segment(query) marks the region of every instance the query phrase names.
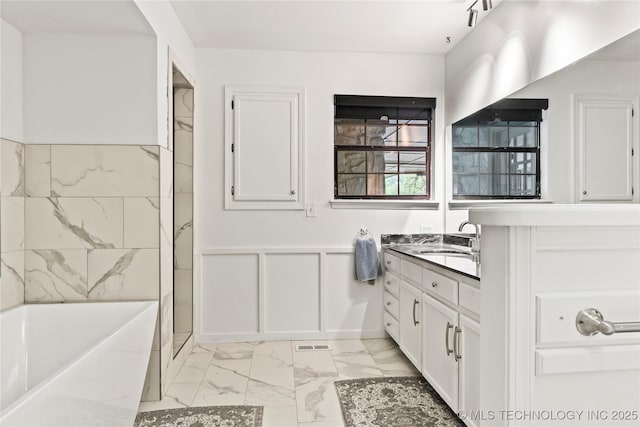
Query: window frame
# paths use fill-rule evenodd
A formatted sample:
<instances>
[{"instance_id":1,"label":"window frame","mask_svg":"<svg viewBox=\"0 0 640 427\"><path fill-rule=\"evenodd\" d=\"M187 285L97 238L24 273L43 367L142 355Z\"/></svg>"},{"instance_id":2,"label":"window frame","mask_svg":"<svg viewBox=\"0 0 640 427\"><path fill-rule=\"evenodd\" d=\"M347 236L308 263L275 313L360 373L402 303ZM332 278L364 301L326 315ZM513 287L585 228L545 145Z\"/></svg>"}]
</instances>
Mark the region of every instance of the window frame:
<instances>
[{"instance_id":1,"label":"window frame","mask_svg":"<svg viewBox=\"0 0 640 427\"><path fill-rule=\"evenodd\" d=\"M453 201L476 200L488 201L493 200L542 200L541 187L541 140L542 110L548 109L548 99L513 99L507 98L492 105L452 125L452 162L454 153L530 153L535 155L535 174L512 174L510 167L507 174L509 178L508 188L510 188L510 178L515 175L535 176L535 195L505 195L455 194L453 186L454 169L452 163L451 175L452 182L451 195ZM506 124L509 130L511 123L524 122L536 122L535 131L537 143L535 147L499 147L483 146L455 147L453 139L453 133L456 126L475 127L477 134L477 141L480 142L480 132L482 128L486 128L497 120ZM496 176L500 174L492 173L485 175Z\"/></svg>"},{"instance_id":2,"label":"window frame","mask_svg":"<svg viewBox=\"0 0 640 427\"><path fill-rule=\"evenodd\" d=\"M334 200L395 201L430 201L433 193L432 166L433 140L433 119L432 115L435 108L435 98L388 97L343 95L335 95L334 100L336 106L333 125L334 133L334 165ZM371 116L369 111L385 114L388 120L395 120L396 134L403 125L411 126L411 120L427 121L413 126L427 127L426 136L427 140L423 146L401 146L397 140L396 145L366 145L367 138L366 133L368 120L379 121L380 117ZM416 175L416 172L401 172L400 156L403 152L424 155L425 159L424 175L425 179L425 194L413 195L400 195L401 175ZM365 131L364 145L356 145L336 144L336 127L340 119L362 120ZM368 172L369 153L398 152L397 171L394 173L386 173ZM397 194L387 195L378 195L368 194L369 177L376 175L396 175L398 183ZM365 168L364 172L350 173L339 172L339 153L360 151L365 153ZM339 177L345 175L363 175L365 179L365 194L351 195L339 194ZM413 108L426 108L430 109L428 118L401 116ZM339 104L356 110L354 115L339 117ZM400 121L408 121L408 123L397 123ZM415 106L416 103L423 106Z\"/></svg>"}]
</instances>

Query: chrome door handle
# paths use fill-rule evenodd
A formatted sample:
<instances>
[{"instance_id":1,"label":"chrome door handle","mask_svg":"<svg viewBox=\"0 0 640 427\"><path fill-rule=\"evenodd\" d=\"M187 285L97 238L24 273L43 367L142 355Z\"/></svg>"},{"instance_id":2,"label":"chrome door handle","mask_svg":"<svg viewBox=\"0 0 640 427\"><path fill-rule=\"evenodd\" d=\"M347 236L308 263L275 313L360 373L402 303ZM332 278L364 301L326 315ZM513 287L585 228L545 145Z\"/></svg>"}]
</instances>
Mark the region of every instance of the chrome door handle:
<instances>
[{"instance_id":1,"label":"chrome door handle","mask_svg":"<svg viewBox=\"0 0 640 427\"><path fill-rule=\"evenodd\" d=\"M461 333L461 329L460 329L456 326L454 331L454 335L453 342L454 347L453 352L454 350L454 356L456 363L459 359L463 358L462 357L459 352L459 338Z\"/></svg>"},{"instance_id":2,"label":"chrome door handle","mask_svg":"<svg viewBox=\"0 0 640 427\"><path fill-rule=\"evenodd\" d=\"M447 322L446 326L445 341L445 347L447 355L448 356L452 354L453 352L454 351L449 348L449 332L453 327L453 325L448 322Z\"/></svg>"},{"instance_id":3,"label":"chrome door handle","mask_svg":"<svg viewBox=\"0 0 640 427\"><path fill-rule=\"evenodd\" d=\"M418 325L420 321L416 320L416 307L419 303L420 302L416 299L414 299L413 304L413 322L414 326Z\"/></svg>"},{"instance_id":4,"label":"chrome door handle","mask_svg":"<svg viewBox=\"0 0 640 427\"><path fill-rule=\"evenodd\" d=\"M588 308L579 311L576 317L576 328L582 335L589 336L593 336L599 332L605 335L611 335L615 333L640 332L640 322L615 322L605 321L601 312L594 308Z\"/></svg>"}]
</instances>

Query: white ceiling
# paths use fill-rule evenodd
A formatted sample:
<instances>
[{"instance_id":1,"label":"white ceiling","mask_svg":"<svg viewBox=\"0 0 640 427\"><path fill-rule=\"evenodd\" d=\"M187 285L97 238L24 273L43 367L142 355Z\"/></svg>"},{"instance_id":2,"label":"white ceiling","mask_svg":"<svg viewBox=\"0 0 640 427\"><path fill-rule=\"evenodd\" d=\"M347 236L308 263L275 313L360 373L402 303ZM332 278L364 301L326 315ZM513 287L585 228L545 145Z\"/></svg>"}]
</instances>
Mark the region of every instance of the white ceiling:
<instances>
[{"instance_id":1,"label":"white ceiling","mask_svg":"<svg viewBox=\"0 0 640 427\"><path fill-rule=\"evenodd\" d=\"M5 21L24 33L78 33L101 34L133 34L154 35L153 30L133 1L129 0L99 0L85 1L53 0L45 1L23 0L0 0L0 14Z\"/></svg>"},{"instance_id":2,"label":"white ceiling","mask_svg":"<svg viewBox=\"0 0 640 427\"><path fill-rule=\"evenodd\" d=\"M457 0L333 1L327 0L267 1L170 0L175 11L196 47L215 48L361 52L382 52L444 54L472 30L467 24L468 14L466 10L474 0ZM483 12L481 0L473 7L478 10L478 23L488 12ZM493 0L494 8L503 0ZM451 42L447 43L446 37L451 37Z\"/></svg>"}]
</instances>

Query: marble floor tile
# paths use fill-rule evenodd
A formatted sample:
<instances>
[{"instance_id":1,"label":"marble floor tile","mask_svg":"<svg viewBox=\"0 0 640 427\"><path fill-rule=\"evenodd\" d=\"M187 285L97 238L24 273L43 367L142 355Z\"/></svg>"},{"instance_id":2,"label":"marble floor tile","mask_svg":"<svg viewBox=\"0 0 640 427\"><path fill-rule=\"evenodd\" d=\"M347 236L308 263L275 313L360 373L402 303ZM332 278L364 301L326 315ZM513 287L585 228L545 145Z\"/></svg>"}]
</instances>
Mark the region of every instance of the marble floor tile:
<instances>
[{"instance_id":1,"label":"marble floor tile","mask_svg":"<svg viewBox=\"0 0 640 427\"><path fill-rule=\"evenodd\" d=\"M338 355L369 354L365 346L361 340L357 339L358 340L334 340L328 341L328 344L331 348L331 355Z\"/></svg>"},{"instance_id":2,"label":"marble floor tile","mask_svg":"<svg viewBox=\"0 0 640 427\"><path fill-rule=\"evenodd\" d=\"M263 412L263 422L262 427L298 427L297 410L296 406L265 406Z\"/></svg>"},{"instance_id":3,"label":"marble floor tile","mask_svg":"<svg viewBox=\"0 0 640 427\"><path fill-rule=\"evenodd\" d=\"M257 345L254 350L250 375L253 380L277 387L282 387L293 390L294 382L294 376L291 346L288 341L275 341L273 342L264 342Z\"/></svg>"},{"instance_id":4,"label":"marble floor tile","mask_svg":"<svg viewBox=\"0 0 640 427\"><path fill-rule=\"evenodd\" d=\"M336 377L318 377L303 384L296 387L296 398L298 417L299 423L308 422L326 422L335 425L342 419L342 414L339 403L334 384Z\"/></svg>"},{"instance_id":5,"label":"marble floor tile","mask_svg":"<svg viewBox=\"0 0 640 427\"><path fill-rule=\"evenodd\" d=\"M295 404L295 391L293 385L289 386L275 385L259 380L249 379L245 400L245 403L251 405L290 406Z\"/></svg>"},{"instance_id":6,"label":"marble floor tile","mask_svg":"<svg viewBox=\"0 0 640 427\"><path fill-rule=\"evenodd\" d=\"M383 372L371 355L367 354L350 354L346 355L334 356L334 361L341 379L348 379L374 377L379 377L383 376Z\"/></svg>"},{"instance_id":7,"label":"marble floor tile","mask_svg":"<svg viewBox=\"0 0 640 427\"><path fill-rule=\"evenodd\" d=\"M345 425L334 383L340 379L349 378L406 375L419 375L392 339L368 340L292 341L229 343L205 343L196 345L162 401L140 404L140 411L189 406L230 405L264 405L263 427L340 427ZM332 347L330 351L295 351L298 344L318 345L327 344Z\"/></svg>"}]
</instances>

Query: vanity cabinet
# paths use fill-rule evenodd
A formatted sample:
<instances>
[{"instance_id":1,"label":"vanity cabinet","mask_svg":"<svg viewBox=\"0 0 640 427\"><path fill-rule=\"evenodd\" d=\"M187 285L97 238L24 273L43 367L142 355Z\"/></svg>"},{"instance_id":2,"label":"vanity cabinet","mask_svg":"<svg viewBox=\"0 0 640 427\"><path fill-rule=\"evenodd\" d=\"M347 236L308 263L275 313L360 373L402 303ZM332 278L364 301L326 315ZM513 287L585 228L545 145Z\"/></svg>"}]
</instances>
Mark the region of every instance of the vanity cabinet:
<instances>
[{"instance_id":1,"label":"vanity cabinet","mask_svg":"<svg viewBox=\"0 0 640 427\"><path fill-rule=\"evenodd\" d=\"M422 339L421 308L422 292L418 289L407 282L401 280L400 287L400 348L406 356L414 365L419 370L421 366L422 354Z\"/></svg>"},{"instance_id":2,"label":"vanity cabinet","mask_svg":"<svg viewBox=\"0 0 640 427\"><path fill-rule=\"evenodd\" d=\"M480 282L468 277L401 254L396 255L385 251L384 300L384 320L386 330L399 345L402 352L418 369L454 412L465 411L469 413L480 409ZM478 423L471 416L464 420L467 426L477 427Z\"/></svg>"}]
</instances>

